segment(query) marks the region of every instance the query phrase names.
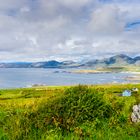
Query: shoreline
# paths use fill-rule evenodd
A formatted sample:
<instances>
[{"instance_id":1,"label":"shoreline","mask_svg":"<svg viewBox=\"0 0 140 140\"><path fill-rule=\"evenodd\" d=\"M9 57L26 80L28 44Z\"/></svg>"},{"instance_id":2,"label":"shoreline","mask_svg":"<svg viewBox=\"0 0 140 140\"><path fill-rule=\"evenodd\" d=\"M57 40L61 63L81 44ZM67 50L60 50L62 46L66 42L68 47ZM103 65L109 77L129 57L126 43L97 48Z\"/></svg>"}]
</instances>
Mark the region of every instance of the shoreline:
<instances>
[{"instance_id":1,"label":"shoreline","mask_svg":"<svg viewBox=\"0 0 140 140\"><path fill-rule=\"evenodd\" d=\"M82 84L68 85L60 85L54 86L56 85L43 86L29 87L23 87L15 88L17 87L13 88L0 88L0 90L22 90L20 89L27 90L25 89L34 90L32 89L37 90L41 90L52 89L56 89L67 88L74 87L79 85L83 85L84 87L84 85L90 87L98 87L98 86L102 87L106 86L104 87L108 86L106 87L115 86L122 86L135 85L139 85L140 83L139 82L133 83L128 83L130 82L126 83L125 82L123 83L117 83L113 82L111 83L106 83L102 84L104 83L98 84Z\"/></svg>"}]
</instances>

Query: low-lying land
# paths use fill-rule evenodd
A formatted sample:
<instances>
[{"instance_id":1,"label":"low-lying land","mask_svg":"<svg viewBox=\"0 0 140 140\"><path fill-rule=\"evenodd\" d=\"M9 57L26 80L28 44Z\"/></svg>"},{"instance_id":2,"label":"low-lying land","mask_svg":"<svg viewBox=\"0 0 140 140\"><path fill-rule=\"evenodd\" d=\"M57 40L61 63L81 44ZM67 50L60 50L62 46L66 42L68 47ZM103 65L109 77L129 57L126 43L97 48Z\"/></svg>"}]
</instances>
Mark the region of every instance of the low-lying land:
<instances>
[{"instance_id":1,"label":"low-lying land","mask_svg":"<svg viewBox=\"0 0 140 140\"><path fill-rule=\"evenodd\" d=\"M140 89L140 84L134 85L130 84L128 85L105 85L85 86L59 87L38 87L27 89L0 90L0 139L3 140L59 140L92 140L90 139L99 140L138 140L140 137L140 127L139 123L135 124L131 122L132 105L140 103L140 92L133 93L131 97L122 97L121 94L125 89L129 89L136 88Z\"/></svg>"},{"instance_id":2,"label":"low-lying land","mask_svg":"<svg viewBox=\"0 0 140 140\"><path fill-rule=\"evenodd\" d=\"M132 66L134 67L130 66L132 67L126 66L121 66L119 67L113 66L109 67L99 67L92 69L82 69L70 71L73 73L85 73L90 74L94 73L92 74L97 73L110 73L114 72L115 73L122 72L126 72L139 74L140 72L140 67L138 67Z\"/></svg>"},{"instance_id":3,"label":"low-lying land","mask_svg":"<svg viewBox=\"0 0 140 140\"><path fill-rule=\"evenodd\" d=\"M135 66L131 67L127 66L123 66L121 67L105 67L93 69L83 69L75 70L71 71L71 73L86 74L93 74L108 73L119 73L121 72L126 73L130 73L134 75L125 78L125 80L131 81L134 82L140 82L140 67L133 67Z\"/></svg>"}]
</instances>

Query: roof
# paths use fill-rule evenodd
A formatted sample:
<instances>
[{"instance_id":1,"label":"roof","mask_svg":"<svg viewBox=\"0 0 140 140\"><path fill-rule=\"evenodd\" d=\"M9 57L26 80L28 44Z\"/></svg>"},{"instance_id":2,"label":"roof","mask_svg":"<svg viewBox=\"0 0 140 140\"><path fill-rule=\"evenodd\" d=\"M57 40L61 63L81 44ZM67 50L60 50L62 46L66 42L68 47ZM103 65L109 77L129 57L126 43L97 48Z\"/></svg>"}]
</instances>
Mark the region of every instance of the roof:
<instances>
[{"instance_id":1,"label":"roof","mask_svg":"<svg viewBox=\"0 0 140 140\"><path fill-rule=\"evenodd\" d=\"M131 96L131 91L129 90L125 90L124 92L123 90L122 96Z\"/></svg>"}]
</instances>

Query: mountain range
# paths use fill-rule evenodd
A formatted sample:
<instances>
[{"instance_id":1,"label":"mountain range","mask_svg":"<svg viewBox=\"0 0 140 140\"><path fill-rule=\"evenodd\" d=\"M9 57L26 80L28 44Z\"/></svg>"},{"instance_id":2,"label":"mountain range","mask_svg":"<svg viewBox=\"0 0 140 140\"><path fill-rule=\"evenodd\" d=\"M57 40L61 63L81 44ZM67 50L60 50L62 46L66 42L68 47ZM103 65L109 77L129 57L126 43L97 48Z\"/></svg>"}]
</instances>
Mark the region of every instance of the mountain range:
<instances>
[{"instance_id":1,"label":"mountain range","mask_svg":"<svg viewBox=\"0 0 140 140\"><path fill-rule=\"evenodd\" d=\"M43 62L18 62L4 63L0 63L0 68L72 68L85 67L83 68L90 67L99 67L116 66L126 66L130 65L135 66L140 66L140 56L135 57L133 58L124 54L120 54L108 58L100 59L96 59L84 62L80 62L68 61L59 62L54 60Z\"/></svg>"}]
</instances>

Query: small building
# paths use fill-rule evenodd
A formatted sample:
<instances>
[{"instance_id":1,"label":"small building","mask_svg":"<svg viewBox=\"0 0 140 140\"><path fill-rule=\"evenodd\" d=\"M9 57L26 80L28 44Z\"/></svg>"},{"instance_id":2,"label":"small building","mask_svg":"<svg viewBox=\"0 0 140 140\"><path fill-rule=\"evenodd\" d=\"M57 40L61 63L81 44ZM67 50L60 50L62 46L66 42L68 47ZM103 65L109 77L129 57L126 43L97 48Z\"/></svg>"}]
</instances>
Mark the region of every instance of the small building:
<instances>
[{"instance_id":1,"label":"small building","mask_svg":"<svg viewBox=\"0 0 140 140\"><path fill-rule=\"evenodd\" d=\"M122 96L131 96L132 93L131 90L125 90L124 92L123 90Z\"/></svg>"}]
</instances>

